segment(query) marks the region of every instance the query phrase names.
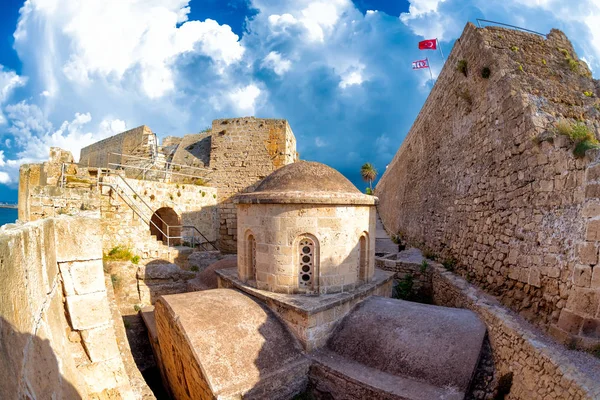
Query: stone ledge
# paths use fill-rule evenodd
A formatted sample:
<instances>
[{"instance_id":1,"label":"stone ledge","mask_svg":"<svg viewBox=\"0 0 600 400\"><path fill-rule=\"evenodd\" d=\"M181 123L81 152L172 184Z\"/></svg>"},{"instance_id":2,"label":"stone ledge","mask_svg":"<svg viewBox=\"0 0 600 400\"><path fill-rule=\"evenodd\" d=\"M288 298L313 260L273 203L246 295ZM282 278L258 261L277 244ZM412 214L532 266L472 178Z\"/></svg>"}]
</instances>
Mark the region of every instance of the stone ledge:
<instances>
[{"instance_id":1,"label":"stone ledge","mask_svg":"<svg viewBox=\"0 0 600 400\"><path fill-rule=\"evenodd\" d=\"M390 272L384 271L376 268L371 282L362 285L352 291L340 293L316 295L312 296L304 294L288 294L276 293L264 290L260 290L246 284L237 278L237 268L229 268L215 271L219 278L219 282L221 287L221 279L232 284L235 288L247 293L263 301L273 301L276 305L286 308L292 309L307 316L324 311L347 302L357 299L392 281L394 274Z\"/></svg>"}]
</instances>

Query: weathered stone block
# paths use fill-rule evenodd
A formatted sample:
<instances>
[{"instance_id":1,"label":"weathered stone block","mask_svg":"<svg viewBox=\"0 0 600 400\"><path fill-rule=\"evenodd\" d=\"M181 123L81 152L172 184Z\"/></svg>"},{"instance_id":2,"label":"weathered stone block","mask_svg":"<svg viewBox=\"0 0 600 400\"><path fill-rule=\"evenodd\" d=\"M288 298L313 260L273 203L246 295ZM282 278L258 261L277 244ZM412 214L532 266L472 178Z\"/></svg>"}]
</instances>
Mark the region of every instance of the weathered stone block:
<instances>
[{"instance_id":1,"label":"weathered stone block","mask_svg":"<svg viewBox=\"0 0 600 400\"><path fill-rule=\"evenodd\" d=\"M106 296L106 292L97 292L92 294L67 296L66 301L72 328L78 330L92 329L110 323L110 311L108 301Z\"/></svg>"},{"instance_id":2,"label":"weathered stone block","mask_svg":"<svg viewBox=\"0 0 600 400\"><path fill-rule=\"evenodd\" d=\"M112 359L90 364L83 365L78 368L82 374L87 385L90 393L99 393L107 389L112 389L127 385L127 375L126 375L123 363L120 357L117 357Z\"/></svg>"},{"instance_id":3,"label":"weathered stone block","mask_svg":"<svg viewBox=\"0 0 600 400\"><path fill-rule=\"evenodd\" d=\"M97 362L107 360L119 356L120 354L116 339L115 331L112 325L108 325L100 327L82 331L81 334L86 351L92 362Z\"/></svg>"},{"instance_id":4,"label":"weathered stone block","mask_svg":"<svg viewBox=\"0 0 600 400\"><path fill-rule=\"evenodd\" d=\"M581 335L588 337L596 338L600 338L600 320L598 319L585 319L583 322L581 329Z\"/></svg>"},{"instance_id":5,"label":"weathered stone block","mask_svg":"<svg viewBox=\"0 0 600 400\"><path fill-rule=\"evenodd\" d=\"M582 317L571 312L566 310L562 310L557 325L563 330L569 333L574 334L578 334L583 323L583 319Z\"/></svg>"},{"instance_id":6,"label":"weathered stone block","mask_svg":"<svg viewBox=\"0 0 600 400\"><path fill-rule=\"evenodd\" d=\"M591 241L599 241L600 239L600 220L592 220L587 223L586 234L586 240Z\"/></svg>"},{"instance_id":7,"label":"weathered stone block","mask_svg":"<svg viewBox=\"0 0 600 400\"><path fill-rule=\"evenodd\" d=\"M599 290L600 288L600 267L596 266L595 268L594 266L592 273L592 277L590 287L593 289Z\"/></svg>"},{"instance_id":8,"label":"weathered stone block","mask_svg":"<svg viewBox=\"0 0 600 400\"><path fill-rule=\"evenodd\" d=\"M102 260L92 260L90 261L81 261L65 262L59 263L65 292L69 296L87 294L97 292L101 292L106 290L104 279L103 264Z\"/></svg>"},{"instance_id":9,"label":"weathered stone block","mask_svg":"<svg viewBox=\"0 0 600 400\"><path fill-rule=\"evenodd\" d=\"M596 314L600 300L600 293L597 291L592 289L575 287L570 292L566 307L579 315L592 317Z\"/></svg>"},{"instance_id":10,"label":"weathered stone block","mask_svg":"<svg viewBox=\"0 0 600 400\"><path fill-rule=\"evenodd\" d=\"M573 272L573 276L572 280L575 285L581 287L590 287L590 285L592 274L592 268L588 265L583 265L579 264L575 266Z\"/></svg>"},{"instance_id":11,"label":"weathered stone block","mask_svg":"<svg viewBox=\"0 0 600 400\"><path fill-rule=\"evenodd\" d=\"M55 228L58 233L56 243L56 250L57 262L73 261L78 260L85 260L102 259L102 238L100 230L100 224L98 220L93 218L74 218L64 217L55 219Z\"/></svg>"},{"instance_id":12,"label":"weathered stone block","mask_svg":"<svg viewBox=\"0 0 600 400\"><path fill-rule=\"evenodd\" d=\"M586 242L586 243L578 245L578 255L580 264L593 265L597 264L598 260L598 247L595 243L591 242Z\"/></svg>"}]
</instances>

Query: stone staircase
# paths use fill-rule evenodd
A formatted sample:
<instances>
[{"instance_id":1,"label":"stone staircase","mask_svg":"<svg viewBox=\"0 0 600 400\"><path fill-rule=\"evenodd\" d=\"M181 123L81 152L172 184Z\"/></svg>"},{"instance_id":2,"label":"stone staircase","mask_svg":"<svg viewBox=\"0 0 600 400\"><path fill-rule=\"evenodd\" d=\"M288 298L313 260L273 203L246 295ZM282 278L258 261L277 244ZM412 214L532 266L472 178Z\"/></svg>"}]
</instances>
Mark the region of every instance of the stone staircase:
<instances>
[{"instance_id":1,"label":"stone staircase","mask_svg":"<svg viewBox=\"0 0 600 400\"><path fill-rule=\"evenodd\" d=\"M150 232L146 231L144 236L140 238L140 243L136 245L136 249L140 253L140 257L145 260L148 259L162 259L174 263L183 262L195 249L185 246L168 246L158 239L156 235L151 234Z\"/></svg>"}]
</instances>

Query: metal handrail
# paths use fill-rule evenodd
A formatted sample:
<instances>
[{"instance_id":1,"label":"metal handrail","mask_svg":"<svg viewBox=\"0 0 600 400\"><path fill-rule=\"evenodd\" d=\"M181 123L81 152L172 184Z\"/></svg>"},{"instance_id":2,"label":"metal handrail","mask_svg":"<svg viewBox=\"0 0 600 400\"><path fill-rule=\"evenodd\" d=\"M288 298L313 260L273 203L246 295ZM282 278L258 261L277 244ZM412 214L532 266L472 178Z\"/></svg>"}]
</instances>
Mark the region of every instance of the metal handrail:
<instances>
[{"instance_id":1,"label":"metal handrail","mask_svg":"<svg viewBox=\"0 0 600 400\"><path fill-rule=\"evenodd\" d=\"M129 168L133 169L137 169L145 171L149 171L149 169L142 167L137 166L129 165L114 163L108 163L109 166L120 167L124 169ZM182 173L164 170L165 171L160 171L164 173L165 173L165 180L166 178L166 174L175 175L192 178L200 178L198 175L194 175L184 174ZM208 178L201 178L209 183L210 179ZM194 167L189 167L192 168Z\"/></svg>"},{"instance_id":2,"label":"metal handrail","mask_svg":"<svg viewBox=\"0 0 600 400\"><path fill-rule=\"evenodd\" d=\"M157 214L155 214L154 210L136 191L121 174L116 173L111 175L109 170L106 176L117 176L134 195L135 199L130 196L122 187L118 181L114 184L106 182L100 179L102 174L102 169L98 167L98 175L96 178L96 186L105 186L109 187L119 195L138 217L139 217L146 223L156 228L161 233L163 237L167 238L167 246L170 246L171 239L186 239L182 236L170 236L170 228L193 229L205 241L197 243L207 250L205 244L209 243L215 250L219 250L198 228L192 225L170 225ZM65 169L66 163L62 163L60 181L61 187L64 187L68 176L76 176L78 175L66 174ZM155 215L163 225L167 227L167 234L151 219ZM149 212L149 216L143 212L138 203L141 202ZM194 236L192 236L192 247L195 244ZM90 177L91 180L95 179Z\"/></svg>"},{"instance_id":3,"label":"metal handrail","mask_svg":"<svg viewBox=\"0 0 600 400\"><path fill-rule=\"evenodd\" d=\"M171 166L178 166L183 168L199 170L205 171L211 173L213 172L213 170L209 168L205 168L186 165L174 163L166 161L165 162L165 163ZM112 152L108 154L110 155L115 155L123 157L132 158L142 160L149 160L149 158L145 157L136 156L125 154L113 152Z\"/></svg>"},{"instance_id":4,"label":"metal handrail","mask_svg":"<svg viewBox=\"0 0 600 400\"><path fill-rule=\"evenodd\" d=\"M483 28L482 27L480 22L486 22L495 24L509 27L532 33L542 36L546 38L547 38L547 35L542 33L538 32L528 29L512 25L499 22L477 18L476 20L477 20L479 28Z\"/></svg>"}]
</instances>

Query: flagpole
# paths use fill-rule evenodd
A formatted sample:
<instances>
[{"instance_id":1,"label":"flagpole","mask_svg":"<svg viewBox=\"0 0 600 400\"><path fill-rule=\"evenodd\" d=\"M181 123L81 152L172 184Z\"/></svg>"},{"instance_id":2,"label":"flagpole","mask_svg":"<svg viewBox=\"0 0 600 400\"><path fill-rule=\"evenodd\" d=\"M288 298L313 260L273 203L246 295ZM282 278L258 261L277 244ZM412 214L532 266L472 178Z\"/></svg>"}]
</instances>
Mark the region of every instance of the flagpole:
<instances>
[{"instance_id":1,"label":"flagpole","mask_svg":"<svg viewBox=\"0 0 600 400\"><path fill-rule=\"evenodd\" d=\"M430 73L430 77L432 81L433 79L431 70L431 66L429 61L427 57L426 57L428 68Z\"/></svg>"},{"instance_id":2,"label":"flagpole","mask_svg":"<svg viewBox=\"0 0 600 400\"><path fill-rule=\"evenodd\" d=\"M441 56L443 61L445 62L445 60L442 50L441 46L437 38L436 37L436 42L438 47L440 51Z\"/></svg>"}]
</instances>

